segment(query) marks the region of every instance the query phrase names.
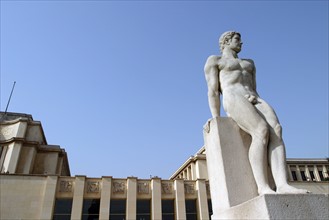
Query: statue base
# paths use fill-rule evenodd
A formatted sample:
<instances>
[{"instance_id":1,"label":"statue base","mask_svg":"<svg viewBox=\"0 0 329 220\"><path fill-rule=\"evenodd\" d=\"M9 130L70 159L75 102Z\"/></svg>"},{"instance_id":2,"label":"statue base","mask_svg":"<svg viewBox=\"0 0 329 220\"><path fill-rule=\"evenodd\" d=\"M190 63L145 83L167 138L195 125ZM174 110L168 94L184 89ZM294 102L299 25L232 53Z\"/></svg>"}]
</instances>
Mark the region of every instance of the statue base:
<instances>
[{"instance_id":1,"label":"statue base","mask_svg":"<svg viewBox=\"0 0 329 220\"><path fill-rule=\"evenodd\" d=\"M273 219L329 219L329 199L328 194L264 194L266 195L259 196L251 200L244 203L220 212L211 216L212 219Z\"/></svg>"},{"instance_id":2,"label":"statue base","mask_svg":"<svg viewBox=\"0 0 329 220\"><path fill-rule=\"evenodd\" d=\"M225 209L235 206L252 199L258 196L257 186L256 185L248 157L248 153L251 141L250 135L240 129L236 123L230 118L217 118L210 119L204 127L204 139L206 152L208 173L212 201L213 213L215 214Z\"/></svg>"},{"instance_id":3,"label":"statue base","mask_svg":"<svg viewBox=\"0 0 329 220\"><path fill-rule=\"evenodd\" d=\"M217 117L208 121L204 128L204 137L207 161L208 173L213 212L212 219L310 219L329 219L329 198L327 194L267 194L258 196L257 188L249 161L248 154L251 141L250 135L240 129L236 123L230 118L221 118ZM269 183L273 182L272 176L269 176Z\"/></svg>"}]
</instances>

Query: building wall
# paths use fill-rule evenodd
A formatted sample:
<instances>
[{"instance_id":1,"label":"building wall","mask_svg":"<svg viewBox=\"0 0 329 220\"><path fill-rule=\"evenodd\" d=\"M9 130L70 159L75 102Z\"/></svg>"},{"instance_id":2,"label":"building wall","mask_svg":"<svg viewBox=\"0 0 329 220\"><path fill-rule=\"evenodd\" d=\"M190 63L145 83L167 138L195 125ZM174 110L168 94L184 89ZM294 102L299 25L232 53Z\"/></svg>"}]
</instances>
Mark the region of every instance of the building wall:
<instances>
[{"instance_id":1,"label":"building wall","mask_svg":"<svg viewBox=\"0 0 329 220\"><path fill-rule=\"evenodd\" d=\"M191 200L196 202L197 212L198 219L209 219L209 212L208 201L211 200L208 181L199 179L197 180L185 180L181 179L171 180L163 180L159 178L148 179L128 178L114 178L110 177L94 178L89 178L85 176L65 177L41 175L32 175L2 174L0 177L0 219L52 219L53 217L56 199L72 199L72 211L69 213L72 219L81 219L83 210L83 201L87 199L100 199L100 206L98 214L100 219L109 219L110 211L110 204L112 200L124 199L126 202L126 219L136 219L137 211L136 206L136 202L141 199L150 200L150 219L161 219L162 213L161 204L163 200L173 200L175 204L175 218L180 219L186 219L186 211L185 200ZM315 194L329 193L329 187L328 182L293 182L292 185L312 191Z\"/></svg>"},{"instance_id":2,"label":"building wall","mask_svg":"<svg viewBox=\"0 0 329 220\"><path fill-rule=\"evenodd\" d=\"M186 212L185 201L190 200L196 203L198 219L209 219L208 204L210 197L208 184L205 180L185 181L180 179L172 180L163 180L159 178L147 179L138 179L133 177L124 179L108 177L96 178L88 178L84 176L67 177L7 174L0 175L1 182L0 219L52 219L54 211L55 203L56 199L72 199L72 209L70 215L72 219L81 219L83 211L83 201L87 199L100 199L99 219L109 219L110 209L110 201L115 200L122 199L126 200L126 219L136 219L137 212L136 203L139 200L150 200L150 219L161 219L162 214L161 203L162 200L170 200L174 201L175 209L175 217L178 219L186 219Z\"/></svg>"},{"instance_id":3,"label":"building wall","mask_svg":"<svg viewBox=\"0 0 329 220\"><path fill-rule=\"evenodd\" d=\"M1 194L0 199L0 219L40 219L41 209L43 203L45 186L47 177L43 176L28 176L6 175L0 175L0 190Z\"/></svg>"}]
</instances>

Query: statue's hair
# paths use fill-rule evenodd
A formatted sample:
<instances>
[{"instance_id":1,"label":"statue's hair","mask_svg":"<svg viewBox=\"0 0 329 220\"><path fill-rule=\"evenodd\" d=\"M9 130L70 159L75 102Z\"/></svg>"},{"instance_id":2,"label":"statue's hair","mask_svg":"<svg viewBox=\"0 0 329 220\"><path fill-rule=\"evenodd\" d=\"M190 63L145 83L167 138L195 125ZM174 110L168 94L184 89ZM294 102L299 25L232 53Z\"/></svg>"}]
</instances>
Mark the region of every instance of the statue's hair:
<instances>
[{"instance_id":1,"label":"statue's hair","mask_svg":"<svg viewBox=\"0 0 329 220\"><path fill-rule=\"evenodd\" d=\"M219 41L220 50L223 52L224 46L226 41L232 39L235 34L237 34L241 36L242 35L238 32L234 31L228 31L226 32L225 32L220 36Z\"/></svg>"}]
</instances>

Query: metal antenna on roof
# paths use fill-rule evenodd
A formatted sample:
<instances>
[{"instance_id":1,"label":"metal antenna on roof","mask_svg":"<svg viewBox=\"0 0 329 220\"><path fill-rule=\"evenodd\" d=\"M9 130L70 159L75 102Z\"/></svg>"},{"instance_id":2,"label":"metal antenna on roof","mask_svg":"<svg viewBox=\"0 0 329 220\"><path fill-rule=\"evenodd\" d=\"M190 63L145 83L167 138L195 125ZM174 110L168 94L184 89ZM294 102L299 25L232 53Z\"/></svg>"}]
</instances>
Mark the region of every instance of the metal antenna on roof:
<instances>
[{"instance_id":1,"label":"metal antenna on roof","mask_svg":"<svg viewBox=\"0 0 329 220\"><path fill-rule=\"evenodd\" d=\"M16 81L14 81L10 95L8 100L6 108L4 114L8 113L7 112L10 101L15 87Z\"/></svg>"}]
</instances>

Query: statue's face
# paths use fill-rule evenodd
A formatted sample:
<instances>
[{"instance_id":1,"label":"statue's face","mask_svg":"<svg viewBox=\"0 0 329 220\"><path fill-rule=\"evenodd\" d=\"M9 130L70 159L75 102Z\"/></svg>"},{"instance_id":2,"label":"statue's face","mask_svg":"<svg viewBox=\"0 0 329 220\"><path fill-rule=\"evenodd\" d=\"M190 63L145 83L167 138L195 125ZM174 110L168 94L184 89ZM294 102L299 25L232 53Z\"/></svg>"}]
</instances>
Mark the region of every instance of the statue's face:
<instances>
[{"instance_id":1,"label":"statue's face","mask_svg":"<svg viewBox=\"0 0 329 220\"><path fill-rule=\"evenodd\" d=\"M240 52L242 47L242 43L240 35L236 34L227 42L229 43L227 43L229 48L237 52L238 53Z\"/></svg>"}]
</instances>

